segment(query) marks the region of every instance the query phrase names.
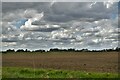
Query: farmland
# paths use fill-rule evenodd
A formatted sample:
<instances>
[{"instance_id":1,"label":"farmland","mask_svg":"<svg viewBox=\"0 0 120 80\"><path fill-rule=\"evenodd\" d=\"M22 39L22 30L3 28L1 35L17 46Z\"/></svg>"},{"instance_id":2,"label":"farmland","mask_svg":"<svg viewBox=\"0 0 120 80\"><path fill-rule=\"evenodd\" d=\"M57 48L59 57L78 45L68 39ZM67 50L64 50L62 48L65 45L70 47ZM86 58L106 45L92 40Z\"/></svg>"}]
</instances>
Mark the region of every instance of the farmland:
<instances>
[{"instance_id":1,"label":"farmland","mask_svg":"<svg viewBox=\"0 0 120 80\"><path fill-rule=\"evenodd\" d=\"M50 70L54 70L62 71L66 73L68 73L72 76L72 73L77 73L83 74L84 72L88 73L87 72L93 73L95 75L96 73L96 75L100 73L109 73L115 75L111 77L116 77L116 75L118 71L118 52L42 52L44 53L36 52L32 53L28 52L19 52L15 53L11 53L3 54L2 57L3 72L3 76L7 77L5 73L8 71L8 74L11 73L9 70L14 70L18 68L22 69L27 68L34 69L38 71L41 71L38 69L43 69L48 70L43 72L46 72ZM87 75L83 77L92 77ZM106 74L102 76L100 77L105 77ZM76 78L76 76L74 76L72 77ZM64 70L68 71L69 72L65 72L66 71ZM68 78L71 76L67 76ZM79 77L81 76L77 76L77 78ZM6 69L11 68L8 70ZM10 75L8 75L9 78ZM61 78L60 75L59 78ZM35 72L37 71L33 71ZM18 72L19 74L19 71Z\"/></svg>"},{"instance_id":2,"label":"farmland","mask_svg":"<svg viewBox=\"0 0 120 80\"><path fill-rule=\"evenodd\" d=\"M3 73L3 78L117 78L118 76L118 74L116 73L101 73L99 72L100 73L95 72L91 72L79 71L62 70L48 69L38 69L28 68L24 68L16 67L18 68L14 67L6 67L2 69L4 70Z\"/></svg>"}]
</instances>

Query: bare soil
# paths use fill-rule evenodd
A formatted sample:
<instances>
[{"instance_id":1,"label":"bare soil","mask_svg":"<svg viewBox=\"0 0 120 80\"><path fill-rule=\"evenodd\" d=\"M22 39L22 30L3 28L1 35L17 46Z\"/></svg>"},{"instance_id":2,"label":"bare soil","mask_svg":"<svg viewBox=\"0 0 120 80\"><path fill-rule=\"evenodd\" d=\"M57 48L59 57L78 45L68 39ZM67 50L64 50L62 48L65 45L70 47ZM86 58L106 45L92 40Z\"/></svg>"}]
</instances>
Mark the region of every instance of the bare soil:
<instances>
[{"instance_id":1,"label":"bare soil","mask_svg":"<svg viewBox=\"0 0 120 80\"><path fill-rule=\"evenodd\" d=\"M3 54L2 56L2 60L3 64L2 62L3 68L4 66L7 67L26 67L41 68L45 68L43 69L50 68L55 69L72 70L82 71L99 72L118 72L118 52L55 52L39 53L40 52L34 53L24 53L20 52L22 53L11 53Z\"/></svg>"}]
</instances>

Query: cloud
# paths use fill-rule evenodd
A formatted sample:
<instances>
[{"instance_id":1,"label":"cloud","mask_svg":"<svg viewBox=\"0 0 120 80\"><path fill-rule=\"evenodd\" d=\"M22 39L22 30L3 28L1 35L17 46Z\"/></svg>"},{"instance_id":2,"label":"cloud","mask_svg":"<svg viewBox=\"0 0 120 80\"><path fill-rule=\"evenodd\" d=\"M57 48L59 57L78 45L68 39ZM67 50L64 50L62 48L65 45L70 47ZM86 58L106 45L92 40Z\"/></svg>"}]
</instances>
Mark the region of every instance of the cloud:
<instances>
[{"instance_id":1,"label":"cloud","mask_svg":"<svg viewBox=\"0 0 120 80\"><path fill-rule=\"evenodd\" d=\"M17 42L18 40L17 36L13 35L1 35L2 41L3 42Z\"/></svg>"},{"instance_id":2,"label":"cloud","mask_svg":"<svg viewBox=\"0 0 120 80\"><path fill-rule=\"evenodd\" d=\"M95 4L94 5L91 9L89 6L93 3L81 2L83 3L73 3L69 2L67 3L58 3L54 4L53 9L52 7L52 12L48 14L46 12L47 16L45 19L50 21L54 21L61 22L73 20L78 19L83 19L87 20L91 19L90 20L92 19L92 21L102 19L109 19L111 15L113 12L118 12L114 9L118 7L114 6L117 4L115 2L111 8L105 8L107 7L103 5L105 4L101 2L98 2Z\"/></svg>"},{"instance_id":3,"label":"cloud","mask_svg":"<svg viewBox=\"0 0 120 80\"><path fill-rule=\"evenodd\" d=\"M95 2L97 3L91 2L79 2L75 3L69 2L55 2L53 6L53 3L45 2L40 2L38 3L3 3L3 13L5 13L1 16L3 17L2 22L2 35L0 35L2 40L3 45L3 49L14 48L14 49L25 48L33 50L36 49L48 49L57 47L58 48L71 48L80 49L85 48L92 49L96 49L113 48L117 46L119 40L118 38L120 30L118 27L118 20L117 11L118 13L117 7L117 3L109 3L111 4L100 2Z\"/></svg>"},{"instance_id":4,"label":"cloud","mask_svg":"<svg viewBox=\"0 0 120 80\"><path fill-rule=\"evenodd\" d=\"M39 13L44 12L45 14L45 20L51 21L55 22L53 21L61 22L68 21L76 19L84 19L89 20L90 17L90 21L92 18L92 22L93 21L97 19L109 19L111 15L111 13L117 13L116 9L114 9L118 7L116 7L117 3L114 2L111 6L113 6L109 8L105 8L107 7L104 5L109 3L97 2L95 4L93 3L95 2L81 2L83 3L79 2L75 3L74 1L74 3L70 2L64 2L66 3L61 2L53 3L55 4L50 7L50 3L46 2L42 3L32 3L28 2L30 3L3 3L3 13L7 13L5 15L11 12L11 17L8 19L11 19L15 17L17 18L18 17L17 15L22 12L23 15L28 18L28 17L32 17L36 12L36 9ZM17 11L14 13L18 14L15 16L14 17L13 11ZM89 7L91 4L94 4L92 7L92 8ZM13 7L15 6L17 5L17 7ZM99 7L99 11L98 9Z\"/></svg>"},{"instance_id":5,"label":"cloud","mask_svg":"<svg viewBox=\"0 0 120 80\"><path fill-rule=\"evenodd\" d=\"M22 30L34 31L47 32L51 32L55 30L57 30L61 27L58 25L52 25L48 24L42 25L33 25L29 24L31 25L24 25L19 28Z\"/></svg>"}]
</instances>

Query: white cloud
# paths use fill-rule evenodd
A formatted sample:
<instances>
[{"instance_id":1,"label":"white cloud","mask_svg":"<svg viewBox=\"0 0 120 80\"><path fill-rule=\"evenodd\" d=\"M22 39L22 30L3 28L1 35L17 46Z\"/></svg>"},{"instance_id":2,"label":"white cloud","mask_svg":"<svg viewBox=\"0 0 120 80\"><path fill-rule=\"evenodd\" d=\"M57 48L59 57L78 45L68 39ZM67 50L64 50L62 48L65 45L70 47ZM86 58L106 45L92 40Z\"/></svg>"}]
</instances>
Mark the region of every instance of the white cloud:
<instances>
[{"instance_id":1,"label":"white cloud","mask_svg":"<svg viewBox=\"0 0 120 80\"><path fill-rule=\"evenodd\" d=\"M6 49L11 47L16 49L20 48L37 49L41 48L42 49L47 49L55 47L62 48L73 48L78 49L87 48L91 49L92 48L98 49L96 48L109 48L116 47L118 42L118 32L120 32L120 30L118 27L118 16L117 18L116 13L117 12L115 9L116 5L110 3L109 5L106 3L107 6L103 6L103 3L97 3L99 2L95 3L55 3L54 6L51 2L52 7L46 8L46 6L45 5L41 6L36 4L38 6L32 5L32 8L19 9L19 8L14 10L14 9L10 11L11 10L6 11L3 15L2 30L2 38L4 45ZM18 23L17 25L14 24L20 21L18 20L24 20L25 18L25 23L20 25L20 27L17 27ZM110 15L114 13L115 13L112 18ZM20 7L20 6L21 5L17 6ZM111 45L110 47L108 46Z\"/></svg>"}]
</instances>

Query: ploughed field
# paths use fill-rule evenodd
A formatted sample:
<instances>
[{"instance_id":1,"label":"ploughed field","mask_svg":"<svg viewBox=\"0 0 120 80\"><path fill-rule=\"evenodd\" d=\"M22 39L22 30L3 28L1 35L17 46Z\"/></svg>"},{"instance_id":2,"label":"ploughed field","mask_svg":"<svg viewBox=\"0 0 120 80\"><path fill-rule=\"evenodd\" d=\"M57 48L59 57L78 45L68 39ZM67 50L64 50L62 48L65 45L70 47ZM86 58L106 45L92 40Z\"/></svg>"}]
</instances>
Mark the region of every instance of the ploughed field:
<instances>
[{"instance_id":1,"label":"ploughed field","mask_svg":"<svg viewBox=\"0 0 120 80\"><path fill-rule=\"evenodd\" d=\"M15 53L10 53L2 54L2 66L5 67L12 67L35 68L35 69L39 68L42 69L40 68L47 69L55 69L66 70L79 71L96 72L104 72L117 73L118 71L118 52L41 52L43 53L37 52L17 52Z\"/></svg>"}]
</instances>

